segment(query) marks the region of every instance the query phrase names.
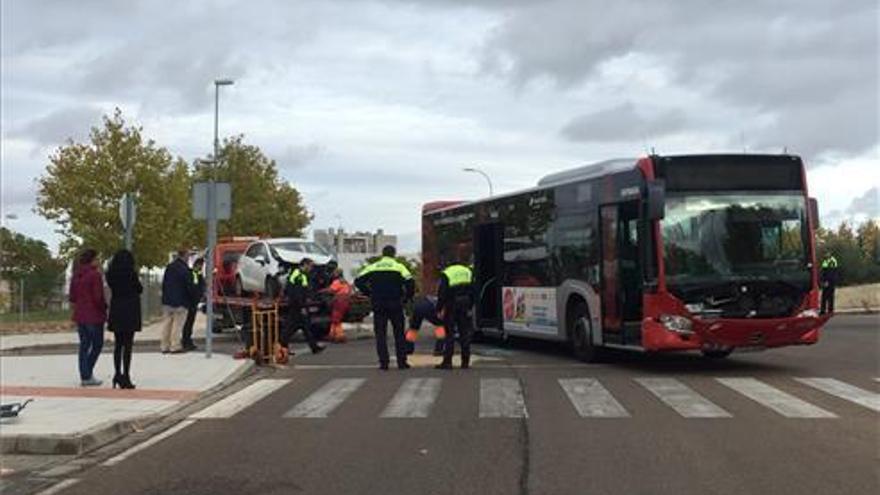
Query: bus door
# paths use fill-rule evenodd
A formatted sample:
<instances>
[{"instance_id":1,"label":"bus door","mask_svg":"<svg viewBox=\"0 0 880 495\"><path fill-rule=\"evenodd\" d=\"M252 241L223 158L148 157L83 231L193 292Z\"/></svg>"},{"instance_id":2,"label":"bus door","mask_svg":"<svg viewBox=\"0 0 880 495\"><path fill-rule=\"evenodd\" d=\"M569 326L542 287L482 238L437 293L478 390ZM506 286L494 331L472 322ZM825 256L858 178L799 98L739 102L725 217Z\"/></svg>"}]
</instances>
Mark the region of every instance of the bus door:
<instances>
[{"instance_id":1,"label":"bus door","mask_svg":"<svg viewBox=\"0 0 880 495\"><path fill-rule=\"evenodd\" d=\"M641 339L640 332L640 323L642 312L642 281L639 244L639 201L632 201L624 203L605 205L600 208L601 231L602 308L603 336L608 342L624 344L639 344Z\"/></svg>"},{"instance_id":2,"label":"bus door","mask_svg":"<svg viewBox=\"0 0 880 495\"><path fill-rule=\"evenodd\" d=\"M499 223L476 225L474 235L474 276L476 295L475 307L476 313L476 322L479 328L490 328L500 330L502 325L501 314L501 290L503 262L503 225Z\"/></svg>"}]
</instances>

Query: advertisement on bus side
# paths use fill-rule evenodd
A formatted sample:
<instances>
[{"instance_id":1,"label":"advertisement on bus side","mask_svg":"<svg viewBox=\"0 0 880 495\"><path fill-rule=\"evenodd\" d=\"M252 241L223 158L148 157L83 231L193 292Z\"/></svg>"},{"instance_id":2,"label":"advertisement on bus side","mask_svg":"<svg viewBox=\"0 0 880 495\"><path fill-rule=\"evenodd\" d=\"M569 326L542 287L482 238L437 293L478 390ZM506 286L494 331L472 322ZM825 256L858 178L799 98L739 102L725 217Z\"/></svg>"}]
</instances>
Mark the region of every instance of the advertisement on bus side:
<instances>
[{"instance_id":1,"label":"advertisement on bus side","mask_svg":"<svg viewBox=\"0 0 880 495\"><path fill-rule=\"evenodd\" d=\"M504 328L510 330L516 330L549 333L557 332L556 288L538 287L503 287L503 306Z\"/></svg>"}]
</instances>

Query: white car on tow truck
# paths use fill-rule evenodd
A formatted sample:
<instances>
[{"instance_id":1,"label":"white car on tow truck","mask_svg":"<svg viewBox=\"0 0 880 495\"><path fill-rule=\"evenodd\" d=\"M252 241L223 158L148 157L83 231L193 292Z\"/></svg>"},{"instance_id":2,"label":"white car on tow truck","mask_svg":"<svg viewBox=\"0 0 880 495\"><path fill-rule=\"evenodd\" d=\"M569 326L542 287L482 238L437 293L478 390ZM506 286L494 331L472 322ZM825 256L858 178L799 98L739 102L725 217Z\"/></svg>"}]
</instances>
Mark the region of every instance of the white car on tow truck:
<instances>
[{"instance_id":1,"label":"white car on tow truck","mask_svg":"<svg viewBox=\"0 0 880 495\"><path fill-rule=\"evenodd\" d=\"M274 239L262 239L251 243L238 261L238 272L236 276L236 293L240 295L248 293L259 293L272 297L278 294L283 287L283 277L287 272L290 265L299 263L303 258L310 258L318 265L323 265L334 259L333 255L316 243L307 239L293 238L278 238Z\"/></svg>"}]
</instances>

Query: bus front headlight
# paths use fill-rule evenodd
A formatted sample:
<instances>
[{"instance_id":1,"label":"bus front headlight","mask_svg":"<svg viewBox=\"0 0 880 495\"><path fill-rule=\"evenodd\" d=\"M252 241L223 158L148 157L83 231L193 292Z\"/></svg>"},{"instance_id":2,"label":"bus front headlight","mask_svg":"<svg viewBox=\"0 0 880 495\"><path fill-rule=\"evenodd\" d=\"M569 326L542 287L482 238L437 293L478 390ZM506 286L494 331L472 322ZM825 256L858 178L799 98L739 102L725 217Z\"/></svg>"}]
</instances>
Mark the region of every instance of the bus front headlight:
<instances>
[{"instance_id":1,"label":"bus front headlight","mask_svg":"<svg viewBox=\"0 0 880 495\"><path fill-rule=\"evenodd\" d=\"M685 317L677 315L663 314L659 318L659 320L667 330L681 334L689 335L693 334L692 325L692 321Z\"/></svg>"}]
</instances>

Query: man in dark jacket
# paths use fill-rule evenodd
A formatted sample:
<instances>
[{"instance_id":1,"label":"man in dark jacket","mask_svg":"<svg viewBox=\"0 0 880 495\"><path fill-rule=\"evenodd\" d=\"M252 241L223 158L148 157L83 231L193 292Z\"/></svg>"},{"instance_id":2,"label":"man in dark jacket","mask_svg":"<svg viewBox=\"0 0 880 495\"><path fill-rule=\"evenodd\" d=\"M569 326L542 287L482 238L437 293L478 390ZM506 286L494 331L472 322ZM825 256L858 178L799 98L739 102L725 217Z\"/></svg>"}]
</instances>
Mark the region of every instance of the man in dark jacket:
<instances>
[{"instance_id":1,"label":"man in dark jacket","mask_svg":"<svg viewBox=\"0 0 880 495\"><path fill-rule=\"evenodd\" d=\"M313 354L321 353L325 348L318 344L317 340L311 330L307 309L307 304L312 294L309 275L313 266L313 261L307 257L300 261L299 266L292 269L289 275L285 289L285 294L288 311L286 317L285 327L280 337L282 346L287 347L291 336L300 328Z\"/></svg>"},{"instance_id":2,"label":"man in dark jacket","mask_svg":"<svg viewBox=\"0 0 880 495\"><path fill-rule=\"evenodd\" d=\"M392 323L398 369L408 369L404 330L404 302L412 299L414 292L414 282L411 274L406 267L395 259L396 251L393 246L384 246L380 260L363 267L354 283L361 292L370 296L372 304L376 345L380 369L387 370L389 366L389 356L387 346L387 331L388 321Z\"/></svg>"},{"instance_id":3,"label":"man in dark jacket","mask_svg":"<svg viewBox=\"0 0 880 495\"><path fill-rule=\"evenodd\" d=\"M199 258L194 261L191 272L189 288L190 292L190 299L185 323L182 330L181 345L186 351L192 351L197 349L192 338L194 322L197 313L198 305L201 301L205 290L205 282L202 270L204 263L204 258Z\"/></svg>"},{"instance_id":4,"label":"man in dark jacket","mask_svg":"<svg viewBox=\"0 0 880 495\"><path fill-rule=\"evenodd\" d=\"M838 262L836 258L833 254L829 253L821 263L821 270L820 274L821 280L821 314L834 313L835 288L838 281Z\"/></svg>"},{"instance_id":5,"label":"man in dark jacket","mask_svg":"<svg viewBox=\"0 0 880 495\"><path fill-rule=\"evenodd\" d=\"M166 266L162 284L162 300L164 321L161 334L160 349L163 354L185 352L180 345L182 329L185 322L191 297L192 274L185 259L188 255L187 250L179 250L176 255L174 260Z\"/></svg>"}]
</instances>

